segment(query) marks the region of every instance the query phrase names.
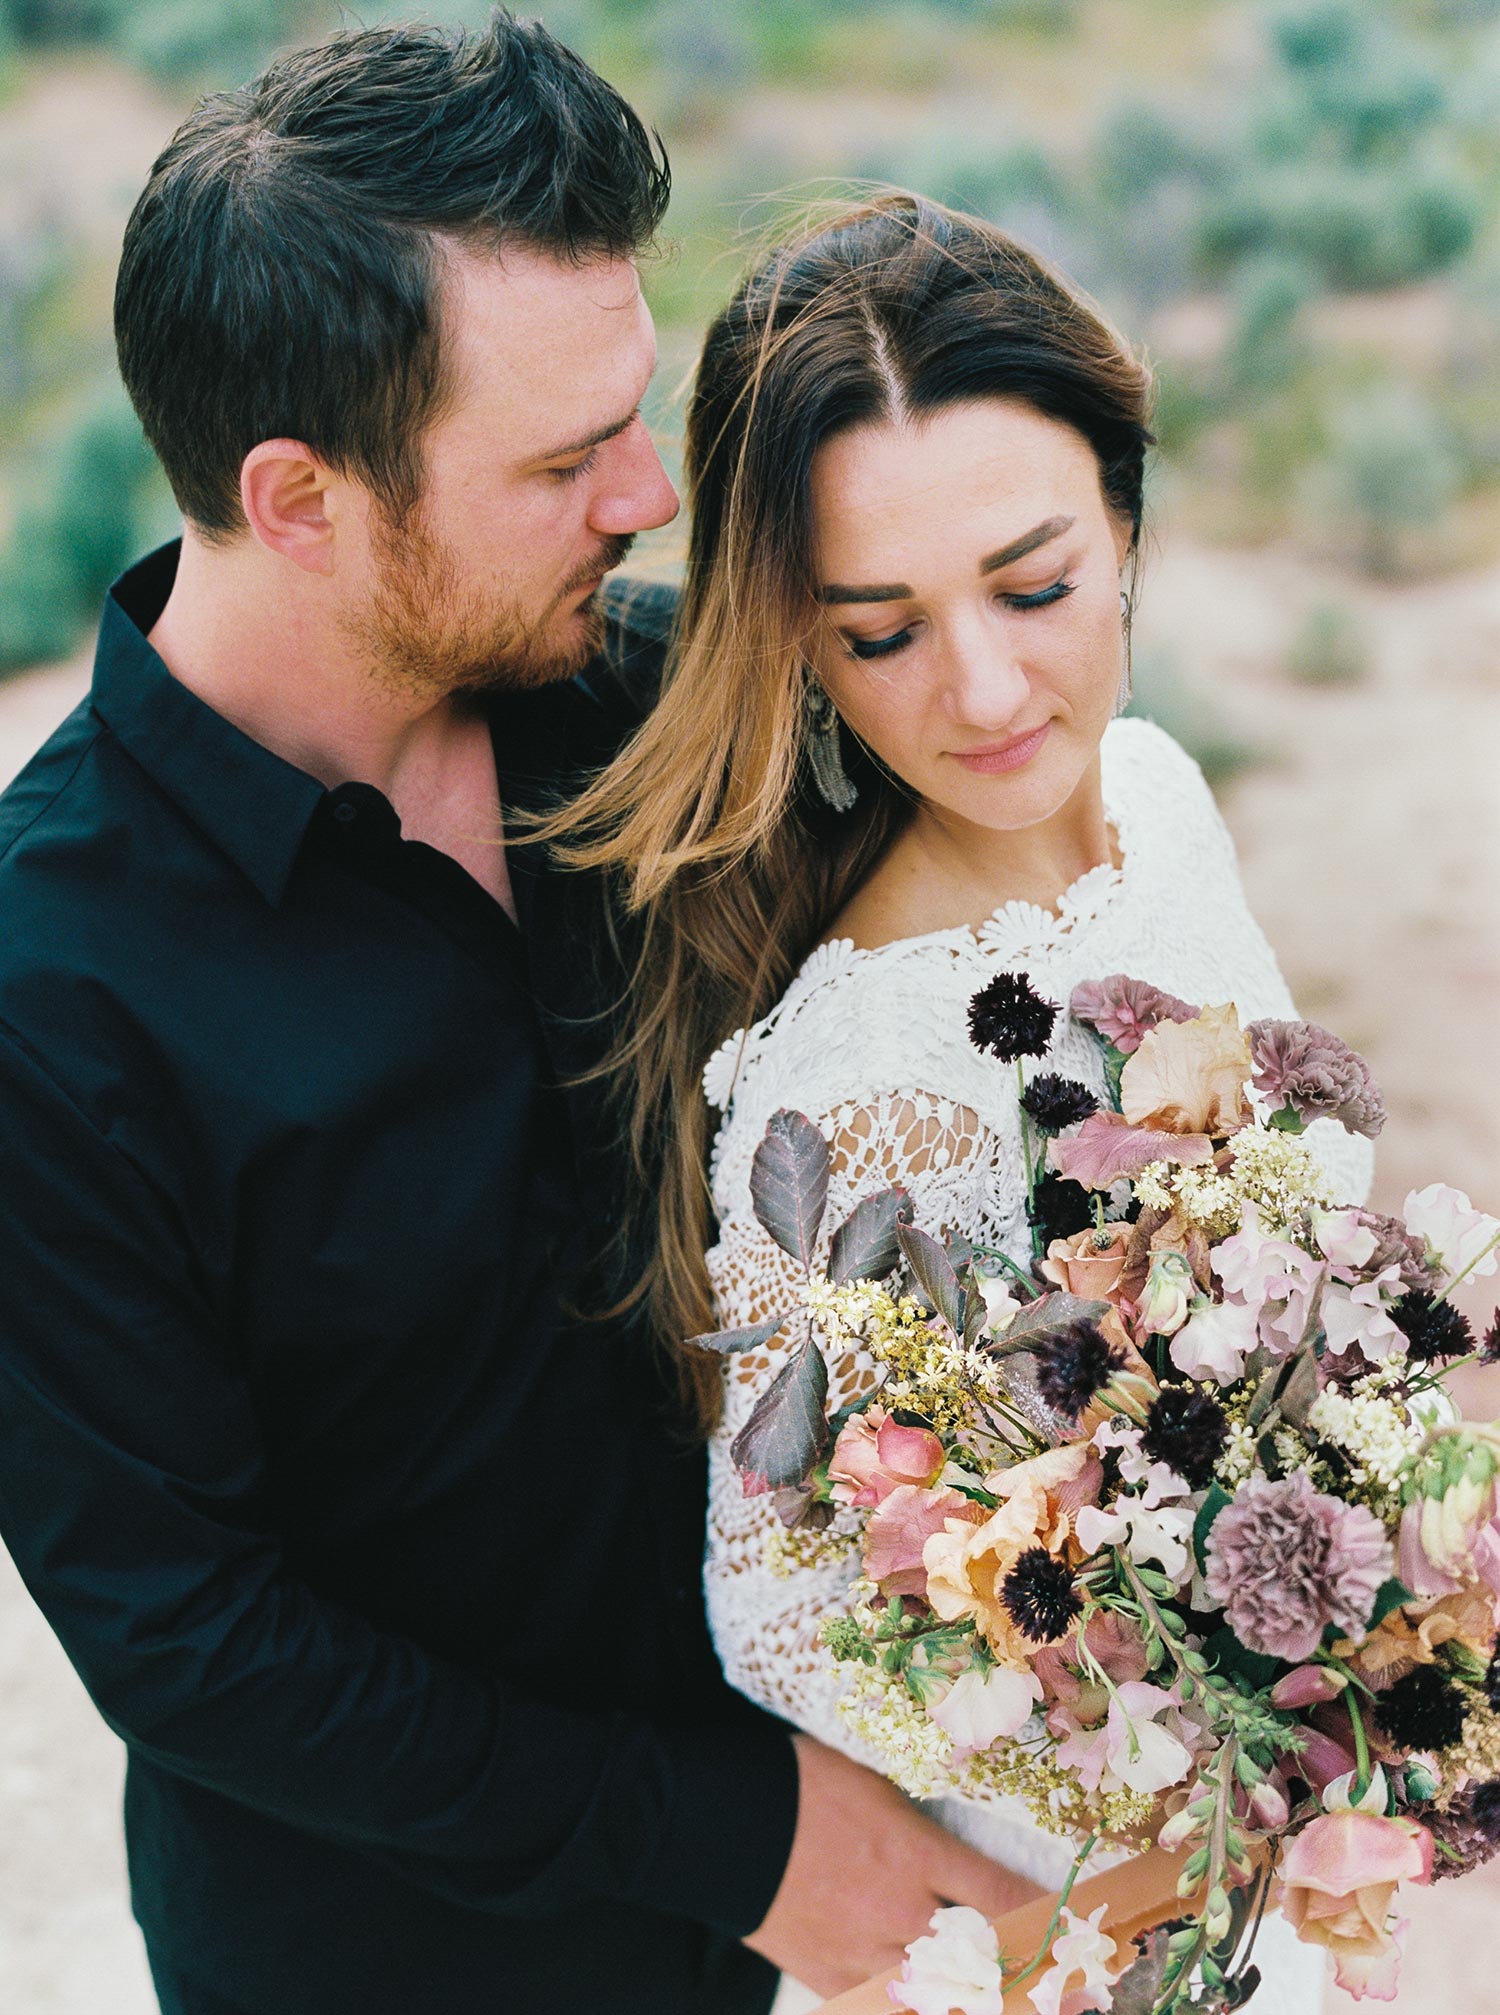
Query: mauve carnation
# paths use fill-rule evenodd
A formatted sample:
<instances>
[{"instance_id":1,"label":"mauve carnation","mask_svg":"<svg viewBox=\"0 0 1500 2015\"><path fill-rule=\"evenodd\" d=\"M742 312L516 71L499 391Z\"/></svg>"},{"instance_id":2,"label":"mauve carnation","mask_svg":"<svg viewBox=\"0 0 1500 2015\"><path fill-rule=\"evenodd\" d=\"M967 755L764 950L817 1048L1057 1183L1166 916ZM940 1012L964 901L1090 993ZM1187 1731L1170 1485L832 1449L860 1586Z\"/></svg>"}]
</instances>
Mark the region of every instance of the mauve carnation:
<instances>
[{"instance_id":1,"label":"mauve carnation","mask_svg":"<svg viewBox=\"0 0 1500 2015\"><path fill-rule=\"evenodd\" d=\"M1085 982L1074 989L1070 999L1070 1012L1075 1019L1092 1028L1123 1055L1133 1055L1146 1035L1162 1021L1185 1022L1195 1019L1201 1010L1149 983L1117 973L1097 982Z\"/></svg>"},{"instance_id":2,"label":"mauve carnation","mask_svg":"<svg viewBox=\"0 0 1500 2015\"><path fill-rule=\"evenodd\" d=\"M1333 1033L1316 1024L1298 1020L1264 1019L1250 1023L1247 1029L1253 1063L1253 1084L1278 1107L1288 1103L1304 1123L1326 1116L1337 1119L1349 1131L1373 1138L1380 1133L1386 1118L1385 1106L1364 1059Z\"/></svg>"},{"instance_id":3,"label":"mauve carnation","mask_svg":"<svg viewBox=\"0 0 1500 2015\"><path fill-rule=\"evenodd\" d=\"M1207 1543L1206 1589L1211 1601L1223 1606L1229 1626L1246 1649L1297 1663L1311 1657L1329 1623L1362 1638L1380 1588L1394 1573L1393 1549L1381 1523L1368 1509L1317 1493L1305 1471L1299 1470L1280 1482L1251 1477L1212 1524Z\"/></svg>"}]
</instances>

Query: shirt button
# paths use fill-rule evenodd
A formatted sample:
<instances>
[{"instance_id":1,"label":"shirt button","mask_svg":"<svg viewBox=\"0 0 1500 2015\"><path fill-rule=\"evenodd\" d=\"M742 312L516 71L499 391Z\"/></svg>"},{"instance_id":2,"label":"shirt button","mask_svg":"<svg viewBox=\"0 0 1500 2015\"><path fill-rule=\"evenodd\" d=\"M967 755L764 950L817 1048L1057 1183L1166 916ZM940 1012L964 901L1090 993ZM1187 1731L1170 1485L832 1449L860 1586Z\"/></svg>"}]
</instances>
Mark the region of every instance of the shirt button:
<instances>
[{"instance_id":1,"label":"shirt button","mask_svg":"<svg viewBox=\"0 0 1500 2015\"><path fill-rule=\"evenodd\" d=\"M357 807L346 799L335 804L333 811L334 818L340 823L346 825L352 824L359 816Z\"/></svg>"}]
</instances>

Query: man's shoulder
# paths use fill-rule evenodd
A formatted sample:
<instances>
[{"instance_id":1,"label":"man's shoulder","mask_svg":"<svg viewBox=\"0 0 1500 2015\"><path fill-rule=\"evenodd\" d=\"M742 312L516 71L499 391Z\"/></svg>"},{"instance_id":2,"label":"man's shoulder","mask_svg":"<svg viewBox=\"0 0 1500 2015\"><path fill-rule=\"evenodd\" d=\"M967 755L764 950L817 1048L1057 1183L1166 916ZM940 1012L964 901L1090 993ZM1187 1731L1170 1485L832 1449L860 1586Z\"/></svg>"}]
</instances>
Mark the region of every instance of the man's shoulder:
<instances>
[{"instance_id":1,"label":"man's shoulder","mask_svg":"<svg viewBox=\"0 0 1500 2015\"><path fill-rule=\"evenodd\" d=\"M606 627L601 649L582 674L580 681L616 720L621 731L628 732L648 713L659 695L678 608L678 589L671 583L630 577L608 579L600 592Z\"/></svg>"},{"instance_id":2,"label":"man's shoulder","mask_svg":"<svg viewBox=\"0 0 1500 2015\"><path fill-rule=\"evenodd\" d=\"M86 698L66 717L0 793L0 877L30 834L49 820L77 786L80 775L101 733L102 726Z\"/></svg>"}]
</instances>

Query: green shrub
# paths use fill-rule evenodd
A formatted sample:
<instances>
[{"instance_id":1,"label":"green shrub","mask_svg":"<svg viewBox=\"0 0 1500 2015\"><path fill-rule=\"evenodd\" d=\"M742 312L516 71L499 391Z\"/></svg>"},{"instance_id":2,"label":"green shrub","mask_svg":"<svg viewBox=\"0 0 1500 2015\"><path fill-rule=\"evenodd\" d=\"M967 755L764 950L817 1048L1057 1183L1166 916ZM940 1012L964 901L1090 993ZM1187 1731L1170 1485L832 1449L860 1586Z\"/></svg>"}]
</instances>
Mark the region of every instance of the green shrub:
<instances>
[{"instance_id":1,"label":"green shrub","mask_svg":"<svg viewBox=\"0 0 1500 2015\"><path fill-rule=\"evenodd\" d=\"M1346 604L1320 601L1309 608L1294 632L1287 648L1284 664L1285 675L1296 683L1312 686L1352 686L1366 683L1372 669L1369 643L1360 623Z\"/></svg>"},{"instance_id":2,"label":"green shrub","mask_svg":"<svg viewBox=\"0 0 1500 2015\"><path fill-rule=\"evenodd\" d=\"M1183 676L1176 653L1168 647L1159 645L1148 648L1137 647L1133 655L1133 698L1126 713L1154 721L1176 739L1198 762L1210 784L1216 787L1264 760L1264 752L1226 723L1208 700L1191 688Z\"/></svg>"},{"instance_id":3,"label":"green shrub","mask_svg":"<svg viewBox=\"0 0 1500 2015\"><path fill-rule=\"evenodd\" d=\"M115 385L95 395L66 428L37 451L29 479L21 474L22 500L0 559L0 671L64 655L97 618L99 602L110 582L163 525L160 473L122 389Z\"/></svg>"},{"instance_id":4,"label":"green shrub","mask_svg":"<svg viewBox=\"0 0 1500 2015\"><path fill-rule=\"evenodd\" d=\"M1457 496L1461 471L1450 429L1442 416L1419 390L1405 381L1385 381L1344 396L1328 418L1326 456L1307 473L1303 501L1318 517L1347 520L1357 536L1359 563L1374 577L1388 577L1400 572L1405 533L1429 529L1440 521Z\"/></svg>"}]
</instances>

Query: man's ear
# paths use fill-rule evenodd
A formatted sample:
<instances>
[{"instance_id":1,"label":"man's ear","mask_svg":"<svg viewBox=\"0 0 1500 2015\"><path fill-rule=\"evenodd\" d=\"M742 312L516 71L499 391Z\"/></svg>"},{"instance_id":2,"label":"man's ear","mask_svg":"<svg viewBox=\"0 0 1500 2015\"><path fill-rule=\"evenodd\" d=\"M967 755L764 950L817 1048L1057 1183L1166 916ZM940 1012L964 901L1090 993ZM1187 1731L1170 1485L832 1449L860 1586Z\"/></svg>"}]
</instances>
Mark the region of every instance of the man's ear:
<instances>
[{"instance_id":1,"label":"man's ear","mask_svg":"<svg viewBox=\"0 0 1500 2015\"><path fill-rule=\"evenodd\" d=\"M250 529L264 547L312 574L331 575L334 570L334 525L327 507L331 473L305 444L288 438L258 443L243 461L240 483L242 507Z\"/></svg>"}]
</instances>

